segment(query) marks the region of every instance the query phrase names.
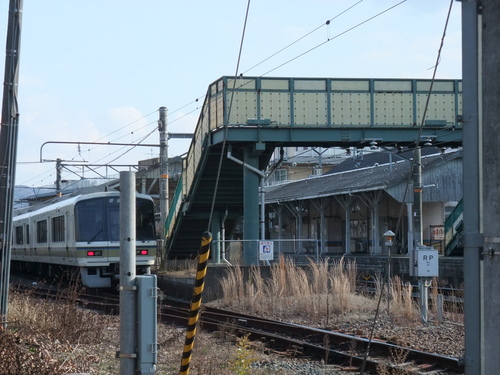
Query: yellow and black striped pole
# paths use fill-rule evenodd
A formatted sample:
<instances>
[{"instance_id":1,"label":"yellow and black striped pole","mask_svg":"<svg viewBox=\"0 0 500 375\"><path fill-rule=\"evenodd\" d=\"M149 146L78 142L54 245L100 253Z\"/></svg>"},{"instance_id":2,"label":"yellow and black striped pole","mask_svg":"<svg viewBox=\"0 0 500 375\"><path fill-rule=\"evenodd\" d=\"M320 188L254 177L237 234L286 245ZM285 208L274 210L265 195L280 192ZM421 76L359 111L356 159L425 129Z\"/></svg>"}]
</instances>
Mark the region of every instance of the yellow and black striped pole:
<instances>
[{"instance_id":1,"label":"yellow and black striped pole","mask_svg":"<svg viewBox=\"0 0 500 375\"><path fill-rule=\"evenodd\" d=\"M194 339L196 332L196 326L198 321L202 298L201 297L204 287L204 281L206 273L212 238L211 233L207 231L203 234L199 256L195 284L190 309L187 329L180 370L179 375L188 375L192 352L194 344Z\"/></svg>"}]
</instances>

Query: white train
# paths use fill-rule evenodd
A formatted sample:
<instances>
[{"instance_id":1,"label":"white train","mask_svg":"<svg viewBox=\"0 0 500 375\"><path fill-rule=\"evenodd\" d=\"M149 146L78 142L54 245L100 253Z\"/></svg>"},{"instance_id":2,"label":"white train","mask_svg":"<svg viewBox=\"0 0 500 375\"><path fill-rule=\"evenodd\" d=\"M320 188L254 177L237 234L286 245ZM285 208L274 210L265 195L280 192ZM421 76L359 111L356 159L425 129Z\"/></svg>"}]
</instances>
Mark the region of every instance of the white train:
<instances>
[{"instance_id":1,"label":"white train","mask_svg":"<svg viewBox=\"0 0 500 375\"><path fill-rule=\"evenodd\" d=\"M66 198L45 206L13 216L12 266L30 272L53 276L62 268L79 269L83 285L92 288L103 288L110 287L118 282L115 276L119 274L120 247L119 231L119 192L100 192ZM155 260L157 245L154 226L154 206L151 197L137 193L136 200L136 262L137 274L148 273Z\"/></svg>"}]
</instances>

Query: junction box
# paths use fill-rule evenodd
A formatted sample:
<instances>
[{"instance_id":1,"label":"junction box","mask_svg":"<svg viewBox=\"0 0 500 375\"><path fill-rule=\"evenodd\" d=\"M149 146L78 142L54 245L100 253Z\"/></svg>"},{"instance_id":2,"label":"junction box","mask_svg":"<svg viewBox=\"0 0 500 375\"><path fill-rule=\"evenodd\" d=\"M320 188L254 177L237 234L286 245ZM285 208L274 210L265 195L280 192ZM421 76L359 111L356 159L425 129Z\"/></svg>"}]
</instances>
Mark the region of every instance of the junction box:
<instances>
[{"instance_id":1,"label":"junction box","mask_svg":"<svg viewBox=\"0 0 500 375\"><path fill-rule=\"evenodd\" d=\"M418 277L435 277L439 275L439 252L432 247L422 246L418 246L413 252L413 254L409 253L410 267L410 275Z\"/></svg>"}]
</instances>

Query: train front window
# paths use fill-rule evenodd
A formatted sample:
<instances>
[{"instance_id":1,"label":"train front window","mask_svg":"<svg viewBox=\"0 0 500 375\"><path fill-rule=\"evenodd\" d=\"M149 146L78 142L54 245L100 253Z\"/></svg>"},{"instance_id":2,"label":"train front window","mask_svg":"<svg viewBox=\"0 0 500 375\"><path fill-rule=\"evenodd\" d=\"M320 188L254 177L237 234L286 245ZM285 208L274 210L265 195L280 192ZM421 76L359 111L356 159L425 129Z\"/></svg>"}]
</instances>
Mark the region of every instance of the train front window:
<instances>
[{"instance_id":1,"label":"train front window","mask_svg":"<svg viewBox=\"0 0 500 375\"><path fill-rule=\"evenodd\" d=\"M98 198L81 201L77 203L75 208L76 222L76 241L91 243L97 241L120 241L120 224L119 201L118 197L110 198ZM136 202L136 239L139 241L148 241L155 240L154 217L154 209L153 202L149 200L139 198Z\"/></svg>"},{"instance_id":2,"label":"train front window","mask_svg":"<svg viewBox=\"0 0 500 375\"><path fill-rule=\"evenodd\" d=\"M120 224L119 209L118 205L116 204L112 206L108 206L106 211L107 213L107 233L109 241L119 241Z\"/></svg>"},{"instance_id":3,"label":"train front window","mask_svg":"<svg viewBox=\"0 0 500 375\"><path fill-rule=\"evenodd\" d=\"M101 241L106 240L104 217L104 200L101 198L97 198L78 202L75 207L76 223L76 241L86 242Z\"/></svg>"},{"instance_id":4,"label":"train front window","mask_svg":"<svg viewBox=\"0 0 500 375\"><path fill-rule=\"evenodd\" d=\"M143 199L137 199L136 206L136 233L138 241L146 241L155 240L154 217L154 209L153 202Z\"/></svg>"}]
</instances>

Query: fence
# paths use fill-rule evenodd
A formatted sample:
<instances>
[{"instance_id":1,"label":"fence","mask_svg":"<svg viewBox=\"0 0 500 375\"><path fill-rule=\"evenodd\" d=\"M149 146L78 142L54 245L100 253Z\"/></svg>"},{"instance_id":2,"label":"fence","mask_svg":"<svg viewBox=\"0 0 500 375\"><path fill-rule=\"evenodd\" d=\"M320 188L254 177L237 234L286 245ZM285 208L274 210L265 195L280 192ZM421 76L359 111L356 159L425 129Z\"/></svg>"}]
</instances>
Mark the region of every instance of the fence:
<instances>
[{"instance_id":1,"label":"fence","mask_svg":"<svg viewBox=\"0 0 500 375\"><path fill-rule=\"evenodd\" d=\"M255 255L255 263L267 263L271 264L276 263L282 254L287 259L293 260L295 264L308 264L311 260L319 263L319 248L317 240L309 239L302 239L298 240L288 239L283 239L279 240L238 240L212 241L212 261L216 263L220 260L220 262L228 262L231 264L243 264L245 260L243 256L244 252L250 252ZM267 244L267 249L273 250L271 253L263 254L263 250Z\"/></svg>"}]
</instances>

